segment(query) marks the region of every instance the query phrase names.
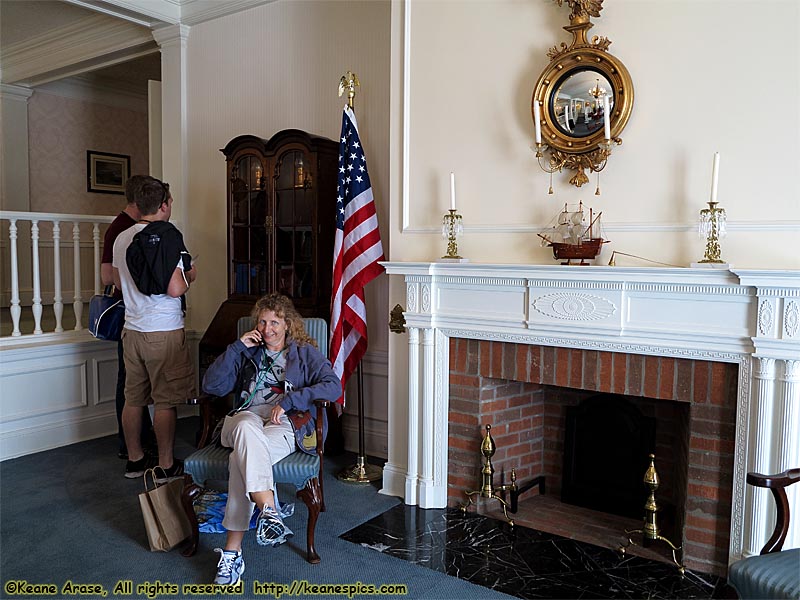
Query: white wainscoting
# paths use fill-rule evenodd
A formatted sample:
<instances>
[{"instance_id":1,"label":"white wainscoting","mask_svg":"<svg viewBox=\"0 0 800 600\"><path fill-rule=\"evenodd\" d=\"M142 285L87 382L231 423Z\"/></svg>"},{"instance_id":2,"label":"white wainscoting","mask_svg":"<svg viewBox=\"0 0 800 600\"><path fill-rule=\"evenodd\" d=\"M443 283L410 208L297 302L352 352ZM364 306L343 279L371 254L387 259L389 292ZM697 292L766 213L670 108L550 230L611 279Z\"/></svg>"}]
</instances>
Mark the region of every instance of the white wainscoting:
<instances>
[{"instance_id":1,"label":"white wainscoting","mask_svg":"<svg viewBox=\"0 0 800 600\"><path fill-rule=\"evenodd\" d=\"M97 340L85 331L53 334L42 340L27 339L15 344L6 338L0 352L0 461L117 433L115 395L117 371L117 343ZM187 334L196 363L196 350L200 335L190 330ZM197 413L196 408L187 407L179 409L179 417Z\"/></svg>"}]
</instances>

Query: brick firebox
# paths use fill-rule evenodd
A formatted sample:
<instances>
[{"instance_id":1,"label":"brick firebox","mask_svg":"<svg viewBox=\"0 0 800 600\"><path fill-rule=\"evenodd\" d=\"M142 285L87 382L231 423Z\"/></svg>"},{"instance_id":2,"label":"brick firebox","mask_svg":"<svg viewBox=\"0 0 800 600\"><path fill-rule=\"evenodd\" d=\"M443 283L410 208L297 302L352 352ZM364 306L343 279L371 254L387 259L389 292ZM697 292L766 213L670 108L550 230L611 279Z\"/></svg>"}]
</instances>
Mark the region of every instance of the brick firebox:
<instances>
[{"instance_id":1,"label":"brick firebox","mask_svg":"<svg viewBox=\"0 0 800 600\"><path fill-rule=\"evenodd\" d=\"M548 495L559 494L563 441L564 408L593 392L607 392L642 399L640 404L658 417L674 412L657 406L678 403L688 407L688 464L683 470L670 468L666 479L672 479L672 487L679 487L677 504L685 507L683 534L684 562L690 568L723 574L727 569L731 507L738 368L737 364L555 347L450 338L450 364L448 504L455 505L463 501L463 490L475 489L480 480L480 457L477 450L486 424L492 424L492 434L499 449L492 460L496 471L495 483L499 483L499 475L515 467L520 484L541 473L547 476ZM549 402L547 389L568 387L555 395L563 401ZM680 461L684 451L671 454L670 460Z\"/></svg>"}]
</instances>

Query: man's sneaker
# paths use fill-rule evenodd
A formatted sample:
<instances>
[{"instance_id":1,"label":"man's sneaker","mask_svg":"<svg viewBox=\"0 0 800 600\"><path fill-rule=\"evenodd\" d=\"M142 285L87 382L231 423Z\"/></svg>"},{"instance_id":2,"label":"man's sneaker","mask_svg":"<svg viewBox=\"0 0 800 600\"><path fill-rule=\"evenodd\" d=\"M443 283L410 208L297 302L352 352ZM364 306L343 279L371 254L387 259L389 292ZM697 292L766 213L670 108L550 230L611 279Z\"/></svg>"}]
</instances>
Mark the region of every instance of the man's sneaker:
<instances>
[{"instance_id":1,"label":"man's sneaker","mask_svg":"<svg viewBox=\"0 0 800 600\"><path fill-rule=\"evenodd\" d=\"M218 562L216 576L213 583L220 585L236 585L240 580L241 576L245 570L245 565L241 551L237 552L224 550L220 548L215 548L214 551L221 554L220 558Z\"/></svg>"},{"instance_id":2,"label":"man's sneaker","mask_svg":"<svg viewBox=\"0 0 800 600\"><path fill-rule=\"evenodd\" d=\"M262 510L258 518L256 528L256 539L258 544L263 546L272 545L274 541L284 537L286 532L286 528L280 515L271 507L265 506Z\"/></svg>"},{"instance_id":3,"label":"man's sneaker","mask_svg":"<svg viewBox=\"0 0 800 600\"><path fill-rule=\"evenodd\" d=\"M183 475L184 471L184 461L174 458L172 466L166 469L159 467L155 468L156 478L156 482L160 484L167 482Z\"/></svg>"},{"instance_id":4,"label":"man's sneaker","mask_svg":"<svg viewBox=\"0 0 800 600\"><path fill-rule=\"evenodd\" d=\"M146 470L152 466L152 458L146 454L137 461L127 460L126 467L124 474L124 478L131 478L131 479L140 477L144 474Z\"/></svg>"}]
</instances>

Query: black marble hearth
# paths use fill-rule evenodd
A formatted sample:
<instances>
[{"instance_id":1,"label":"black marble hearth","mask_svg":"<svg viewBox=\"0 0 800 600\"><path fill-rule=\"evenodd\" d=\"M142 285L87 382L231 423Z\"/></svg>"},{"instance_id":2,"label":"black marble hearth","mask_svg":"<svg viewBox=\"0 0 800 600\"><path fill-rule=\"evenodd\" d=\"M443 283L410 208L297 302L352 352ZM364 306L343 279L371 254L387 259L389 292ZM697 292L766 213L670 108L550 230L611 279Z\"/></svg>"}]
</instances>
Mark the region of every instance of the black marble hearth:
<instances>
[{"instance_id":1,"label":"black marble hearth","mask_svg":"<svg viewBox=\"0 0 800 600\"><path fill-rule=\"evenodd\" d=\"M728 593L725 580L715 576L689 571L682 578L674 565L633 556L622 557L613 550L520 526L510 527L507 523L476 514L463 515L458 509L421 509L413 506L399 505L344 534L340 538L363 546L494 590L521 598L601 598L704 599L725 597Z\"/></svg>"}]
</instances>

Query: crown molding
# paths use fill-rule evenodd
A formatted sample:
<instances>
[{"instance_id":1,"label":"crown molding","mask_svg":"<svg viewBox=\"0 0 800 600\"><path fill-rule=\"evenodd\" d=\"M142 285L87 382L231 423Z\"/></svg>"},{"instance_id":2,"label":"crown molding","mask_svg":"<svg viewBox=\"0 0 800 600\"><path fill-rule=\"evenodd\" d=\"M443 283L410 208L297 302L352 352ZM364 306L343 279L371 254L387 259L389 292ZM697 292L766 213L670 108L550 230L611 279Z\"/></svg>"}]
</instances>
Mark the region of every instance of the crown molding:
<instances>
[{"instance_id":1,"label":"crown molding","mask_svg":"<svg viewBox=\"0 0 800 600\"><path fill-rule=\"evenodd\" d=\"M257 6L268 4L277 1L275 0L179 0L181 15L180 20L181 24L192 26L203 22L208 21L253 8Z\"/></svg>"},{"instance_id":2,"label":"crown molding","mask_svg":"<svg viewBox=\"0 0 800 600\"><path fill-rule=\"evenodd\" d=\"M37 95L41 93L97 104L130 110L135 112L147 114L147 93L139 90L120 89L119 87L103 85L80 76L63 79L38 86L36 90Z\"/></svg>"},{"instance_id":3,"label":"crown molding","mask_svg":"<svg viewBox=\"0 0 800 600\"><path fill-rule=\"evenodd\" d=\"M64 0L71 4L151 28L166 25L194 25L275 1L275 0L103 0Z\"/></svg>"},{"instance_id":4,"label":"crown molding","mask_svg":"<svg viewBox=\"0 0 800 600\"><path fill-rule=\"evenodd\" d=\"M102 15L96 14L74 22L66 26L9 46L4 52L2 69L3 83L35 85L56 78L46 76L50 73L58 73L59 78L65 76L64 69L68 69L70 74L76 72L77 65L82 65L84 71L99 64L111 64L131 59L131 51L138 56L145 52L149 45L154 51L156 47L150 30Z\"/></svg>"}]
</instances>

